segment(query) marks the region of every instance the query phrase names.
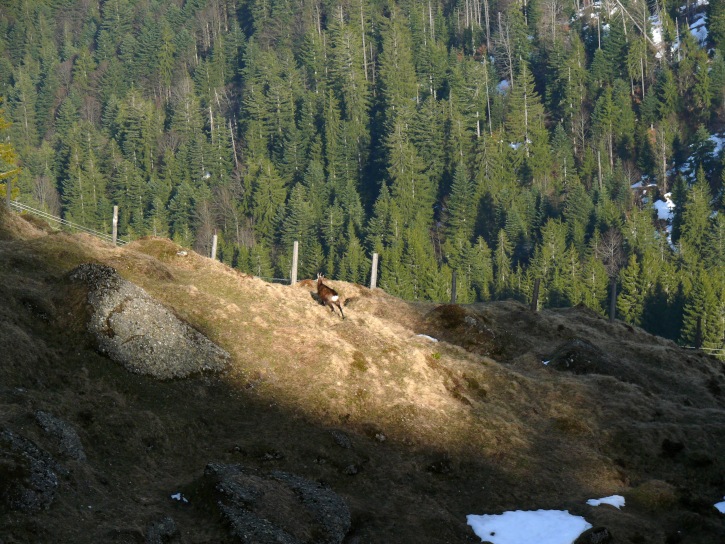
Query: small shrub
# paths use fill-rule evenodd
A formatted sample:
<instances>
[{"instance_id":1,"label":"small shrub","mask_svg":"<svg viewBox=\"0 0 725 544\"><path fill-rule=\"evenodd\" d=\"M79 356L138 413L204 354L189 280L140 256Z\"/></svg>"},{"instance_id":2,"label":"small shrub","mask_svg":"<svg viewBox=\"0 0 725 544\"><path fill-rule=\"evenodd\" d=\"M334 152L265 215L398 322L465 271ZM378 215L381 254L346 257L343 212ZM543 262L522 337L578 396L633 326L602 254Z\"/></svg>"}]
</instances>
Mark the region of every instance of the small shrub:
<instances>
[{"instance_id":1,"label":"small shrub","mask_svg":"<svg viewBox=\"0 0 725 544\"><path fill-rule=\"evenodd\" d=\"M630 491L629 498L633 504L651 511L670 509L677 501L676 491L672 485L660 480L648 480Z\"/></svg>"}]
</instances>

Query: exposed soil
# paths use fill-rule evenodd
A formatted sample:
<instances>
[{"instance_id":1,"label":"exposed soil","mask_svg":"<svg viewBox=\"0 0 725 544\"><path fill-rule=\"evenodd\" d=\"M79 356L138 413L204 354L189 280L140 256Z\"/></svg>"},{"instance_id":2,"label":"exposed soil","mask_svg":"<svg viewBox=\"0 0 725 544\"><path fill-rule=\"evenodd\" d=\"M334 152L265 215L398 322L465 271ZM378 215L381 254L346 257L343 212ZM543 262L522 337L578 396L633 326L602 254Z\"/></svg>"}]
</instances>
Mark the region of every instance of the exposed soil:
<instances>
[{"instance_id":1,"label":"exposed soil","mask_svg":"<svg viewBox=\"0 0 725 544\"><path fill-rule=\"evenodd\" d=\"M376 290L326 279L346 300L345 321L318 303L313 280L292 287L267 283L190 252L184 256L169 239L147 238L117 249L86 236L51 232L45 224L0 211L0 543L261 542L268 535L291 542L402 543L480 542L466 523L466 516L515 509L565 509L607 529L614 543L725 543L725 517L713 507L725 493L725 364L715 359L579 307L534 313L516 302L464 305L409 304ZM82 263L97 263L111 268L230 356L224 371L201 371L186 378L160 379L132 372L103 353L87 326L92 315L87 291L69 276ZM586 499L623 494L626 507L586 506Z\"/></svg>"}]
</instances>

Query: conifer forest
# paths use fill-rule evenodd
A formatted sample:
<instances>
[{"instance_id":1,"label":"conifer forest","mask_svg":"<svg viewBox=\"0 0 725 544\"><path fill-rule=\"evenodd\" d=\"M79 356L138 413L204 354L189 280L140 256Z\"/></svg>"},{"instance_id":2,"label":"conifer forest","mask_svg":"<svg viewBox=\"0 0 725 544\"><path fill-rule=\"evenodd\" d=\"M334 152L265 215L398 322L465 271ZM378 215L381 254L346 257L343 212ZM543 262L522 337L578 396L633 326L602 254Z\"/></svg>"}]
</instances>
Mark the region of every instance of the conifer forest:
<instances>
[{"instance_id":1,"label":"conifer forest","mask_svg":"<svg viewBox=\"0 0 725 544\"><path fill-rule=\"evenodd\" d=\"M535 280L540 280L540 307L583 305L604 316L608 311L611 283L615 281L617 318L688 346L699 346L725 358L725 209L723 135L725 128L725 2L716 0L363 0L0 0L0 173L12 181L12 198L90 228L110 233L113 205L119 206L119 235L128 240L150 235L166 237L208 256L216 232L219 258L236 269L265 278L289 278L294 240L299 242L299 278L314 278L318 271L333 279L365 284L370 278L372 252L380 255L379 288L410 301L450 301L452 273L457 274L457 303L505 299L531 300Z\"/></svg>"}]
</instances>

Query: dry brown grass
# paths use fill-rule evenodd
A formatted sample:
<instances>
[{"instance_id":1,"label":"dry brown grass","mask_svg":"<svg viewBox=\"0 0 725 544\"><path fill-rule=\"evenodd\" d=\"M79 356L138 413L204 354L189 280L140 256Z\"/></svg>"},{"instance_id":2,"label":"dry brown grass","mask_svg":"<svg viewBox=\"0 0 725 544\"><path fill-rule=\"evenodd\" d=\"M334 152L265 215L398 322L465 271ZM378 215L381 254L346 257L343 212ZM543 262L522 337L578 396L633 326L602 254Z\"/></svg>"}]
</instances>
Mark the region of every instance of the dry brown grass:
<instances>
[{"instance_id":1,"label":"dry brown grass","mask_svg":"<svg viewBox=\"0 0 725 544\"><path fill-rule=\"evenodd\" d=\"M699 474L697 493L709 493L725 463L714 451L725 444L725 432L707 425L725 423L724 399L713 393L725 380L716 363L706 358L695 370L683 350L640 331L611 323L582 308L534 313L516 302L461 306L405 303L381 291L332 280L328 282L345 300L345 321L316 302L314 281L305 279L293 287L266 283L197 254L177 255L181 248L166 239L149 237L119 249L85 236L50 233L15 216L0 218L0 273L37 283L36 293L54 294L58 322L81 335L84 307L62 278L77 265L91 260L112 266L230 353L234 364L224 376L162 386L126 375L113 367L62 378L86 393L71 393L81 407L68 412L98 420L97 405L86 400L95 395L112 411L104 419L107 429L88 422L85 439L132 436L129 446L105 445L94 454L132 467L135 447L163 452L139 473L138 481L151 476L168 483L171 471L202 469L210 457L232 457L243 450L247 464L279 462L284 468L329 481L350 501L365 542L378 542L409 507L421 513L403 522L402 541L450 542L466 537L465 514L506 508L555 507L595 496L627 491L630 481L669 479L689 487L690 472L677 466L689 458L661 460L663 439L689 442L708 466ZM566 341L584 337L612 359L606 375L576 375L551 369L542 364ZM330 428L343 428L356 438L356 451L338 451L322 437ZM660 495L645 488L630 490L650 516L642 524L660 524L648 502L663 503ZM426 513L450 528L421 532ZM174 449L185 434L211 443ZM69 407L61 389L44 397ZM363 471L353 481L343 470L352 463ZM33 344L29 336L13 350ZM292 436L295 444L284 446L284 436ZM19 417L17 407L3 421ZM434 342L417 335L426 334L442 340Z\"/></svg>"}]
</instances>

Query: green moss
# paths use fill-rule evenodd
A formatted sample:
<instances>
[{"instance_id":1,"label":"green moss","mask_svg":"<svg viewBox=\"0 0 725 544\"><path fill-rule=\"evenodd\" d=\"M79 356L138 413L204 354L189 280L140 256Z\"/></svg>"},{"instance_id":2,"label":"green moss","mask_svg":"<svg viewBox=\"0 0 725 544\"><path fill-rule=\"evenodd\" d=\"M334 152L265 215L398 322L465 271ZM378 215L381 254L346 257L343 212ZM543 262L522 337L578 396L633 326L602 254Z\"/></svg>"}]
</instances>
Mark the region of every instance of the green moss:
<instances>
[{"instance_id":1,"label":"green moss","mask_svg":"<svg viewBox=\"0 0 725 544\"><path fill-rule=\"evenodd\" d=\"M368 364L365 355L361 351L357 350L353 353L352 366L353 368L360 372L366 372L368 369Z\"/></svg>"},{"instance_id":2,"label":"green moss","mask_svg":"<svg viewBox=\"0 0 725 544\"><path fill-rule=\"evenodd\" d=\"M659 480L649 480L631 490L627 499L631 499L632 504L646 509L652 511L668 511L677 501L677 495L674 487L666 482Z\"/></svg>"}]
</instances>

